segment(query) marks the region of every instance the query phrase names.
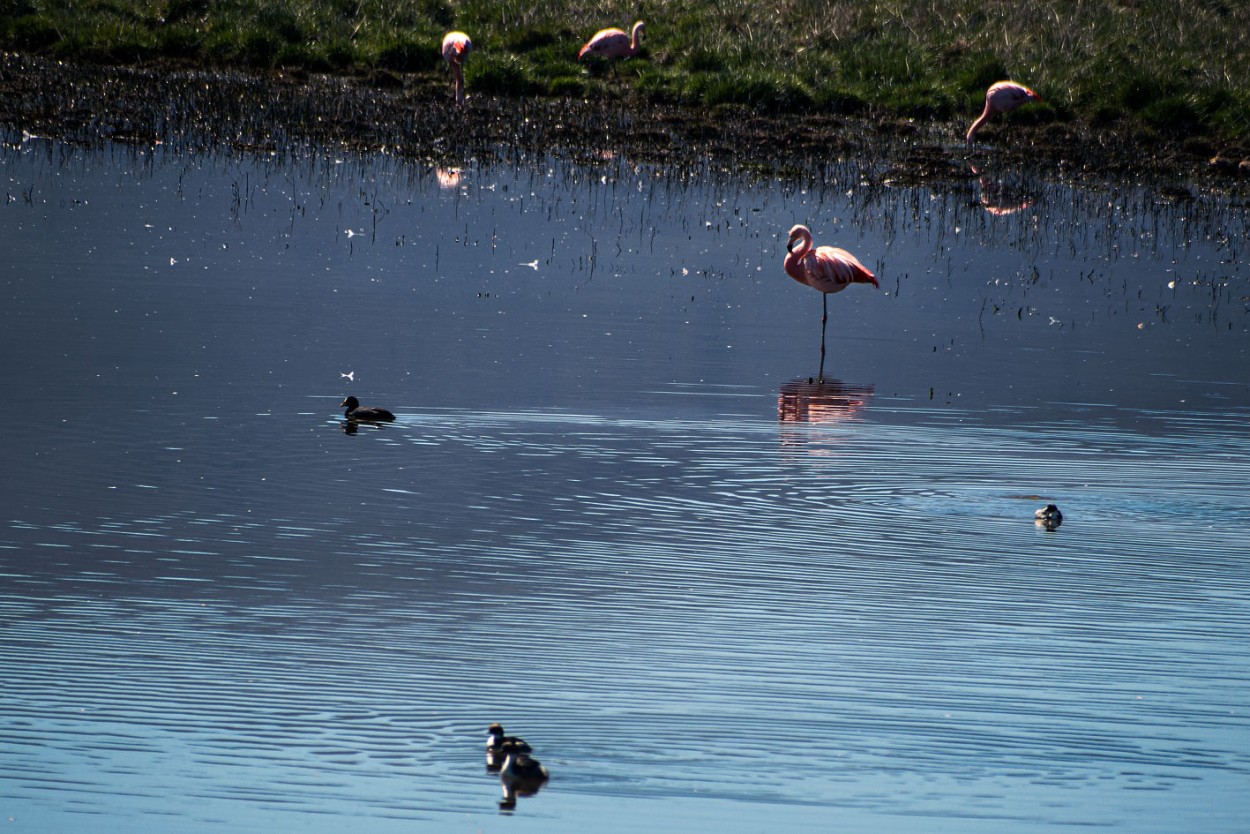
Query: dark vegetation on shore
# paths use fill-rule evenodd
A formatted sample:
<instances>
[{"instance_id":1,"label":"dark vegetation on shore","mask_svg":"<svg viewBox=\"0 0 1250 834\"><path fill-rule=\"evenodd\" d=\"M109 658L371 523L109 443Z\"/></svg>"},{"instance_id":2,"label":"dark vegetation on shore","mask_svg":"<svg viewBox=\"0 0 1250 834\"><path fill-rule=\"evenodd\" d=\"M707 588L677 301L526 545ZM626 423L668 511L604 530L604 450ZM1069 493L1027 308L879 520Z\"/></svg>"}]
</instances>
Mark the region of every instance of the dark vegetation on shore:
<instances>
[{"instance_id":1,"label":"dark vegetation on shore","mask_svg":"<svg viewBox=\"0 0 1250 834\"><path fill-rule=\"evenodd\" d=\"M452 27L469 31L477 47L466 71L469 90L491 95L564 97L629 96L654 105L742 105L770 114L891 115L904 118L951 120L976 115L988 84L1009 77L1037 88L1047 102L1012 115L1025 125L1061 122L1097 129L1118 128L1145 138L1250 141L1250 4L1228 0L782 0L764 4L734 0L670 0L634 5L516 0L113 0L0 0L0 49L81 62L135 66L171 61L200 67L340 74L367 71L438 76L440 37ZM576 63L576 49L597 27L627 26L637 17L648 21L644 55L622 67L621 77Z\"/></svg>"},{"instance_id":2,"label":"dark vegetation on shore","mask_svg":"<svg viewBox=\"0 0 1250 834\"><path fill-rule=\"evenodd\" d=\"M1063 0L1036 4L983 0L785 0L770 4L667 1L631 8L495 0L293 0L287 4L262 0L0 0L0 98L0 124L80 140L174 141L282 150L304 143L329 143L441 160L496 153L500 147L597 156L608 150L658 164L732 161L740 168L804 170L850 155L883 160L906 181L967 177L959 139L982 106L987 84L1008 76L1031 84L1046 100L994 120L979 139L1022 162L1046 161L1075 176L1097 171L1119 175L1202 169L1218 179L1244 178L1249 172L1250 97L1250 5L1213 0ZM575 61L578 45L599 26L628 24L637 17L649 21L643 55L612 70ZM439 51L440 36L451 27L471 32L476 46L466 69L470 106L456 112Z\"/></svg>"}]
</instances>

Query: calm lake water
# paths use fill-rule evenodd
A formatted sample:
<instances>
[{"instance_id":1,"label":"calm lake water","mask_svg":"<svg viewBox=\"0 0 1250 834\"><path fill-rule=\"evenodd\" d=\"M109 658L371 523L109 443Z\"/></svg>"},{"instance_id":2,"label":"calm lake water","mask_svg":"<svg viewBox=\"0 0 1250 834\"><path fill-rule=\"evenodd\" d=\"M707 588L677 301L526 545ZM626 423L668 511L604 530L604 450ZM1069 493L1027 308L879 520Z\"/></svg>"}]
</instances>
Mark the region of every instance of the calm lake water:
<instances>
[{"instance_id":1,"label":"calm lake water","mask_svg":"<svg viewBox=\"0 0 1250 834\"><path fill-rule=\"evenodd\" d=\"M386 156L261 158L114 147L91 151L13 135L0 152L0 332L11 423L0 439L0 809L10 832L814 831L901 832L1243 832L1250 815L1250 285L1248 207L1217 198L1166 200L1147 187L1053 183L1021 171L996 171L942 191L890 185L850 164L831 165L822 184L546 160L445 170ZM787 231L796 221L857 254L882 280L832 297L825 380L819 374L820 297L781 272ZM498 779L484 770L485 729L493 720L528 739L553 776L548 787L501 815ZM349 432L337 405L347 394L397 412L396 423ZM1033 510L1054 501L1066 517L1053 533L1034 526Z\"/></svg>"}]
</instances>

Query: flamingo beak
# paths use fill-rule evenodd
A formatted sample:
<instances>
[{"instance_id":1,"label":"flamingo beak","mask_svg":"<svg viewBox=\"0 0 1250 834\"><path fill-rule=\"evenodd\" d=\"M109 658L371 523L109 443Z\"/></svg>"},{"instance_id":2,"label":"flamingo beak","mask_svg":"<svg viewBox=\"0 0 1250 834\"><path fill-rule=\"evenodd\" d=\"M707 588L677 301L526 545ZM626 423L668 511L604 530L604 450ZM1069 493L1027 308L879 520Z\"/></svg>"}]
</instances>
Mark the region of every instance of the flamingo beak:
<instances>
[{"instance_id":1,"label":"flamingo beak","mask_svg":"<svg viewBox=\"0 0 1250 834\"><path fill-rule=\"evenodd\" d=\"M792 253L794 245L798 238L796 237L791 237L788 242L786 248L788 253Z\"/></svg>"}]
</instances>

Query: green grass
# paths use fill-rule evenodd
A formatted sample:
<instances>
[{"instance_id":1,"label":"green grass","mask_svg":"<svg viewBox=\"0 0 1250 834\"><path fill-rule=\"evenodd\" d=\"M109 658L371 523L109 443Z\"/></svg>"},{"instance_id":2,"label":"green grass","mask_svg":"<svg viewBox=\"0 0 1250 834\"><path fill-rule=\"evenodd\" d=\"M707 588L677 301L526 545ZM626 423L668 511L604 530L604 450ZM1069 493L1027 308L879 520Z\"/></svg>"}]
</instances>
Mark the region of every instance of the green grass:
<instances>
[{"instance_id":1,"label":"green grass","mask_svg":"<svg viewBox=\"0 0 1250 834\"><path fill-rule=\"evenodd\" d=\"M1036 88L1047 101L1012 115L1019 120L1079 122L1171 138L1198 136L1235 140L1250 139L1250 4L1239 0L777 0L765 4L730 0L659 0L646 4L509 0L0 0L0 48L76 60L135 63L175 60L220 67L293 68L332 72L376 68L420 74L440 73L439 41L451 27L470 32L476 48L465 72L469 89L504 95L636 96L645 101L699 106L742 105L770 114L859 113L945 119L970 118L978 112L988 83L1010 77ZM611 70L576 63L576 49L594 30L611 24L625 28L641 15L648 23L644 55Z\"/></svg>"}]
</instances>

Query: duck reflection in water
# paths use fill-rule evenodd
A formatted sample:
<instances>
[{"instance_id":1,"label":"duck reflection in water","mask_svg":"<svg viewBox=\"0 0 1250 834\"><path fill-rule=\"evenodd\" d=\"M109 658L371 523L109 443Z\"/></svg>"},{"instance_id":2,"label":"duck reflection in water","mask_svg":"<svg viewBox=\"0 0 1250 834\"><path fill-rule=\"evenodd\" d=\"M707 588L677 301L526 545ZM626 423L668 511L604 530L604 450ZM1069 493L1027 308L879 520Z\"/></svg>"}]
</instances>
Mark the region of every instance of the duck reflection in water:
<instances>
[{"instance_id":1,"label":"duck reflection in water","mask_svg":"<svg viewBox=\"0 0 1250 834\"><path fill-rule=\"evenodd\" d=\"M1020 191L1018 186L1011 183L1004 178L995 179L982 169L970 163L968 164L972 172L978 179L980 193L979 204L989 214L995 216L1006 216L1031 207L1035 201Z\"/></svg>"},{"instance_id":2,"label":"duck reflection in water","mask_svg":"<svg viewBox=\"0 0 1250 834\"><path fill-rule=\"evenodd\" d=\"M780 423L833 423L852 419L864 409L875 391L872 385L848 384L840 381L815 378L807 378L787 382L780 387L778 406L778 415Z\"/></svg>"},{"instance_id":3,"label":"duck reflection in water","mask_svg":"<svg viewBox=\"0 0 1250 834\"><path fill-rule=\"evenodd\" d=\"M523 750L506 741L501 750L505 757L500 772L500 782L503 796L499 803L501 810L510 810L516 807L518 796L534 796L549 780L549 772L538 760L531 758L527 749Z\"/></svg>"},{"instance_id":4,"label":"duck reflection in water","mask_svg":"<svg viewBox=\"0 0 1250 834\"><path fill-rule=\"evenodd\" d=\"M503 727L498 723L493 723L488 729L488 738L486 744L486 764L488 772L499 772L504 764L508 752L522 752L527 754L532 752L532 747L520 737L505 735Z\"/></svg>"}]
</instances>

